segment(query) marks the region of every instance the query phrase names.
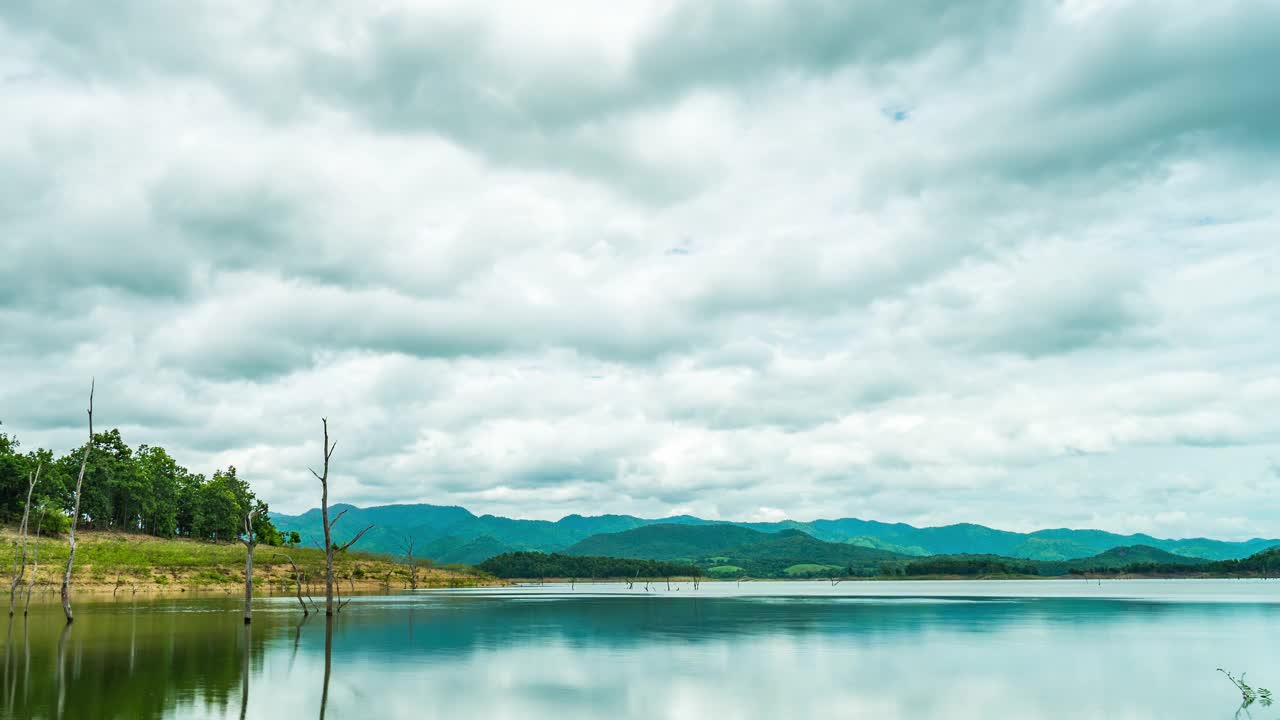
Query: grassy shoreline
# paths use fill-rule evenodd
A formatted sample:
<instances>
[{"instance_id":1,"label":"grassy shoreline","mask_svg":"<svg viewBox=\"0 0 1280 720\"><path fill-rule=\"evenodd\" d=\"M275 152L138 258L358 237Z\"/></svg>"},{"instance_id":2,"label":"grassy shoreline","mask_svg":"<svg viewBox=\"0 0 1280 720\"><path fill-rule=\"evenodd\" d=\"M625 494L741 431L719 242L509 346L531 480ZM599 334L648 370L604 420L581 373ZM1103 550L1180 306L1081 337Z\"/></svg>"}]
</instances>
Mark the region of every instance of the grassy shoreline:
<instances>
[{"instance_id":1,"label":"grassy shoreline","mask_svg":"<svg viewBox=\"0 0 1280 720\"><path fill-rule=\"evenodd\" d=\"M245 547L239 543L212 543L179 538L168 539L114 532L78 531L73 587L76 593L227 591L244 586ZM295 583L292 565L281 554L290 555L303 575L304 591L323 594L324 552L318 548L257 546L253 571L255 591L283 594L294 594ZM367 553L347 551L335 557L335 575L344 593L410 587L410 567L394 558ZM67 538L42 537L39 541L39 569L32 601L42 593L60 586L68 552ZM502 585L506 582L462 566L440 568L420 565L417 571L418 588ZM13 576L17 535L11 528L0 529L0 570L6 578L5 588ZM36 539L31 538L28 545L26 574L21 588L32 578L31 557Z\"/></svg>"}]
</instances>

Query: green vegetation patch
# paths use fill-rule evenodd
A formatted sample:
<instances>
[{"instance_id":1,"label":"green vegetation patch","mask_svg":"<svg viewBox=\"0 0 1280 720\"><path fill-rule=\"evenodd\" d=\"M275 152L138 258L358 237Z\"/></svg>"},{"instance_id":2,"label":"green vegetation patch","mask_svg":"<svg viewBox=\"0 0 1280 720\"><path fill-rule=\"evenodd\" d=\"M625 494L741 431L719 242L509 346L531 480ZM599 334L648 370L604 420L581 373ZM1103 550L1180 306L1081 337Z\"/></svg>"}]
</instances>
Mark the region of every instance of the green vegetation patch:
<instances>
[{"instance_id":1,"label":"green vegetation patch","mask_svg":"<svg viewBox=\"0 0 1280 720\"><path fill-rule=\"evenodd\" d=\"M479 570L500 578L578 578L585 579L628 578L697 577L703 572L694 565L685 563L605 557L586 557L523 551L507 553L490 558L477 566Z\"/></svg>"},{"instance_id":2,"label":"green vegetation patch","mask_svg":"<svg viewBox=\"0 0 1280 720\"><path fill-rule=\"evenodd\" d=\"M833 574L845 574L845 568L840 566L815 564L809 563L802 563L789 566L783 570L783 574L787 577L797 578L800 577L828 577Z\"/></svg>"}]
</instances>

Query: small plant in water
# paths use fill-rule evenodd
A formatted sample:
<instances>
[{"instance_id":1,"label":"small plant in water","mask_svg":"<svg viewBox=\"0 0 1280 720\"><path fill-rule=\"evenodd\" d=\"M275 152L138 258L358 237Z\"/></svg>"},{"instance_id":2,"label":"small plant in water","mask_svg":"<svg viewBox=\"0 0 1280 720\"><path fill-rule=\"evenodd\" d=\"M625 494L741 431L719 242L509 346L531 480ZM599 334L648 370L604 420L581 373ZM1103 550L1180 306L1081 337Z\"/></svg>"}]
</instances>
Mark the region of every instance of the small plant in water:
<instances>
[{"instance_id":1,"label":"small plant in water","mask_svg":"<svg viewBox=\"0 0 1280 720\"><path fill-rule=\"evenodd\" d=\"M1242 695L1242 708L1246 708L1257 702L1264 707L1270 706L1273 700L1271 691L1265 688L1254 688L1245 681L1245 673L1241 674L1238 678L1222 668L1216 670L1223 674L1235 685Z\"/></svg>"}]
</instances>

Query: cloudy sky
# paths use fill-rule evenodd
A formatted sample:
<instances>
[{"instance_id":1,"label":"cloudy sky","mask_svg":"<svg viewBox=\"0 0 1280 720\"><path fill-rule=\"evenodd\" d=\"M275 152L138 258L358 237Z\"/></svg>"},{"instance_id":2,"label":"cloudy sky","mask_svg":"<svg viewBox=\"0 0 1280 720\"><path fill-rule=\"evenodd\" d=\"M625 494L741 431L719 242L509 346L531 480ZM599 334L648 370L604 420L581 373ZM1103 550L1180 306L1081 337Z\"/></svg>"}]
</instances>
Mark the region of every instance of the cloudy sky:
<instances>
[{"instance_id":1,"label":"cloudy sky","mask_svg":"<svg viewBox=\"0 0 1280 720\"><path fill-rule=\"evenodd\" d=\"M235 464L278 512L316 505L321 415L337 437L334 496L360 505L421 500L528 518L611 512L764 519L850 516L931 524L968 520L1014 529L1067 526L1234 538L1280 533L1280 2L822 2L486 3L124 1L110 5L18 0L0 4L0 420L29 447L79 444L89 377L98 378L97 420L134 443L161 444L194 471Z\"/></svg>"}]
</instances>

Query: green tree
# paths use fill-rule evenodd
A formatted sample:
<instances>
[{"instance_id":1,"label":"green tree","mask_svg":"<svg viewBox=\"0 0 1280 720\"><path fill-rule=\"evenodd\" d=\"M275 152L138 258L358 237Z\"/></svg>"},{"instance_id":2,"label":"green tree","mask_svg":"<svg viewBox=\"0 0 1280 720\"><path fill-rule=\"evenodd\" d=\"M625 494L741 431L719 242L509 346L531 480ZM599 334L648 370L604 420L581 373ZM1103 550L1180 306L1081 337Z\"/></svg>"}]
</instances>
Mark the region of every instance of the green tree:
<instances>
[{"instance_id":1,"label":"green tree","mask_svg":"<svg viewBox=\"0 0 1280 720\"><path fill-rule=\"evenodd\" d=\"M177 477L176 530L177 534L184 537L197 537L196 529L201 493L201 489L206 482L205 475L197 473L183 473Z\"/></svg>"},{"instance_id":2,"label":"green tree","mask_svg":"<svg viewBox=\"0 0 1280 720\"><path fill-rule=\"evenodd\" d=\"M83 488L80 523L87 528L145 533L162 537L180 536L229 542L241 533L245 516L251 507L258 511L252 528L257 542L280 546L286 540L270 520L267 504L256 497L247 481L240 478L234 466L218 471L209 479L182 466L162 447L145 445L132 450L117 429L95 434ZM83 445L57 457L50 451L42 449L21 454L17 438L0 432L0 523L22 516L27 477L38 463L43 463L43 473L32 498L33 505L46 507L44 531L54 535L65 532L70 522L74 481L79 469Z\"/></svg>"},{"instance_id":3,"label":"green tree","mask_svg":"<svg viewBox=\"0 0 1280 720\"><path fill-rule=\"evenodd\" d=\"M254 504L255 514L253 524L253 530L257 542L272 546L279 546L285 544L283 536L270 519L268 506L266 502L255 499Z\"/></svg>"},{"instance_id":4,"label":"green tree","mask_svg":"<svg viewBox=\"0 0 1280 720\"><path fill-rule=\"evenodd\" d=\"M25 498L26 479L31 469L27 458L18 452L19 444L18 439L0 432L0 521L8 521L21 515L21 506Z\"/></svg>"},{"instance_id":5,"label":"green tree","mask_svg":"<svg viewBox=\"0 0 1280 720\"><path fill-rule=\"evenodd\" d=\"M234 539L239 535L244 516L248 511L248 503L242 501L239 485L240 481L235 474L235 468L231 467L227 472L217 471L211 479L199 487L196 505L196 514L193 524L193 537L203 539L229 541Z\"/></svg>"},{"instance_id":6,"label":"green tree","mask_svg":"<svg viewBox=\"0 0 1280 720\"><path fill-rule=\"evenodd\" d=\"M136 454L137 474L146 488L141 504L143 532L162 537L172 537L178 532L178 511L182 477L188 474L187 470L176 463L163 448L141 445Z\"/></svg>"},{"instance_id":7,"label":"green tree","mask_svg":"<svg viewBox=\"0 0 1280 720\"><path fill-rule=\"evenodd\" d=\"M82 521L90 528L135 531L140 529L143 499L146 491L145 483L139 478L132 450L124 441L118 429L94 434L94 446L90 456L82 491L81 509ZM73 453L77 464L82 447Z\"/></svg>"}]
</instances>

